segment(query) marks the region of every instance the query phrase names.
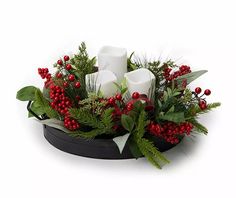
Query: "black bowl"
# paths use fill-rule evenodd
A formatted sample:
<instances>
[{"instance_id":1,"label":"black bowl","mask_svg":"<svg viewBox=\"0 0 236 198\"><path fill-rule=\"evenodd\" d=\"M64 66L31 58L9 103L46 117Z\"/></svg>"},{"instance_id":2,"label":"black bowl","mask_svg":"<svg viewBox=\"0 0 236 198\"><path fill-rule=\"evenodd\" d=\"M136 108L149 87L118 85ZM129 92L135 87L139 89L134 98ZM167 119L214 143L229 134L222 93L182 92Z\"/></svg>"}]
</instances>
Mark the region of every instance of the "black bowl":
<instances>
[{"instance_id":1,"label":"black bowl","mask_svg":"<svg viewBox=\"0 0 236 198\"><path fill-rule=\"evenodd\" d=\"M47 140L51 144L55 147L65 152L77 155L91 158L104 159L130 159L134 158L129 148L128 144L126 144L122 153L120 154L118 147L112 139L107 139L97 138L89 140L86 140L82 138L76 137L72 137L60 130L44 125L44 135ZM162 139L155 137L152 136L152 140L153 140L155 145L158 149L160 152L164 152L176 146L175 144L171 144Z\"/></svg>"}]
</instances>

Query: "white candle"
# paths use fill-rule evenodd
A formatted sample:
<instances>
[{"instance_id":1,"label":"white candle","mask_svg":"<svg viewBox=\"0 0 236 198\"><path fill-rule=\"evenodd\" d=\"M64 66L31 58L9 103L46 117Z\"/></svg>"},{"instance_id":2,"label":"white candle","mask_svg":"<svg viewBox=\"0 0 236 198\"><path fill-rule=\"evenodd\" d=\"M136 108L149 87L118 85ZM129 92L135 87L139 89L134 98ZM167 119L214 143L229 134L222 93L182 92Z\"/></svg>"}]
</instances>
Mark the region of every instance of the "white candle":
<instances>
[{"instance_id":1,"label":"white candle","mask_svg":"<svg viewBox=\"0 0 236 198\"><path fill-rule=\"evenodd\" d=\"M98 91L101 91L104 97L110 97L114 95L116 93L117 89L114 83L115 82L117 82L117 79L115 75L111 71L107 70L102 70L91 74L87 74L85 78L86 84L86 90L89 92L94 92L98 93Z\"/></svg>"},{"instance_id":2,"label":"white candle","mask_svg":"<svg viewBox=\"0 0 236 198\"><path fill-rule=\"evenodd\" d=\"M139 69L126 73L125 76L127 82L127 86L129 91L131 95L135 92L139 92L140 94L144 94L148 96L149 98L152 96L153 96L155 88L155 77L153 73L147 69L143 68L142 68L140 69Z\"/></svg>"},{"instance_id":3,"label":"white candle","mask_svg":"<svg viewBox=\"0 0 236 198\"><path fill-rule=\"evenodd\" d=\"M98 64L99 70L101 70L105 69L113 72L116 76L119 82L120 81L124 78L124 75L127 71L127 53L126 49L122 48L115 47L109 46L105 46L101 48L98 54Z\"/></svg>"}]
</instances>

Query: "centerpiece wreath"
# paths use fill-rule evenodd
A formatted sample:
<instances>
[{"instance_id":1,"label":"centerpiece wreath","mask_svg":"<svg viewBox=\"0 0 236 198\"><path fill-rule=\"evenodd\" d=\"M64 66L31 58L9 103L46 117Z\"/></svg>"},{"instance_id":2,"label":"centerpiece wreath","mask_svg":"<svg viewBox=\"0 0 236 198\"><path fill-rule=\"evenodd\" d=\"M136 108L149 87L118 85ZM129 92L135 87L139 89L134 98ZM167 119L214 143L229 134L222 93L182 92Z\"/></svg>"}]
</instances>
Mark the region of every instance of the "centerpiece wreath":
<instances>
[{"instance_id":1,"label":"centerpiece wreath","mask_svg":"<svg viewBox=\"0 0 236 198\"><path fill-rule=\"evenodd\" d=\"M102 90L95 85L97 79L90 79L89 84L86 80L87 75L97 72L96 61L96 57L89 58L84 41L79 47L79 52L71 57L66 55L55 63L56 72L52 75L47 68L39 68L38 72L42 79L45 79L43 91L33 86L28 86L21 89L17 92L17 99L23 101L28 101L27 108L29 112L28 116L37 118L44 125L44 134L47 140L56 147L64 151L82 156L106 159L123 159L144 157L156 167L160 168L165 164L169 162L162 153L178 144L184 137L194 133L207 134L209 130L196 120L200 115L208 112L212 109L220 106L220 103L207 103L206 99L212 92L208 89L203 90L197 86L193 92L187 85L208 71L204 70L192 72L190 66L184 65L178 66L174 61L170 60L163 62L159 60L155 61L148 61L133 57L133 52L127 59L127 68L128 72L145 69L151 72L155 78L146 94L135 91L130 92L126 77L121 81L113 83L116 88L116 92L113 96L106 97Z\"/></svg>"}]
</instances>

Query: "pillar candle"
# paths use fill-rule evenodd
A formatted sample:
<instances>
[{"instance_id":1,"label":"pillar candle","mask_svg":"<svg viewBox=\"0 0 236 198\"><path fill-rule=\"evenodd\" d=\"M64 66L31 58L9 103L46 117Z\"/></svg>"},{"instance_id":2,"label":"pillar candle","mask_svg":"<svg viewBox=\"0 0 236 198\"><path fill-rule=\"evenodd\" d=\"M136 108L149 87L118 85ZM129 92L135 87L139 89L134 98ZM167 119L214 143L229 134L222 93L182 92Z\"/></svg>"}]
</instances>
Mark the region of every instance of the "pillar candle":
<instances>
[{"instance_id":1,"label":"pillar candle","mask_svg":"<svg viewBox=\"0 0 236 198\"><path fill-rule=\"evenodd\" d=\"M91 74L87 74L85 78L86 84L86 90L89 92L96 92L96 93L100 90L102 93L104 97L110 97L114 95L116 93L117 89L114 83L115 82L117 82L117 79L113 72L112 72L108 70L102 70Z\"/></svg>"},{"instance_id":2,"label":"pillar candle","mask_svg":"<svg viewBox=\"0 0 236 198\"><path fill-rule=\"evenodd\" d=\"M122 48L115 47L109 46L105 46L101 48L98 54L98 64L99 70L101 70L105 69L113 72L119 81L121 81L124 77L124 75L127 71L127 53L126 49Z\"/></svg>"},{"instance_id":3,"label":"pillar candle","mask_svg":"<svg viewBox=\"0 0 236 198\"><path fill-rule=\"evenodd\" d=\"M144 68L140 68L142 69L139 69L126 73L125 76L127 82L127 86L129 91L131 95L135 92L139 92L140 94L144 94L150 97L154 94L155 86L155 77L153 73L149 70Z\"/></svg>"}]
</instances>

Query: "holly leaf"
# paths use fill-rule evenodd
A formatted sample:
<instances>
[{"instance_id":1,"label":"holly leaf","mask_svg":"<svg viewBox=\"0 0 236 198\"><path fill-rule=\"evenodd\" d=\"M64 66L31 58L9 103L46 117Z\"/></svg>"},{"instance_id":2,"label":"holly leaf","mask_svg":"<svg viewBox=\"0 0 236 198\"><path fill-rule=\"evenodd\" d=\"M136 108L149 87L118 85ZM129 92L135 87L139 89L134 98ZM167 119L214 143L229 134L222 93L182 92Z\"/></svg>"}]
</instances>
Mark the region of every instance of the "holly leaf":
<instances>
[{"instance_id":1,"label":"holly leaf","mask_svg":"<svg viewBox=\"0 0 236 198\"><path fill-rule=\"evenodd\" d=\"M125 146L130 135L130 133L128 133L122 136L120 136L113 138L114 143L115 142L119 149L120 153L122 153Z\"/></svg>"},{"instance_id":2,"label":"holly leaf","mask_svg":"<svg viewBox=\"0 0 236 198\"><path fill-rule=\"evenodd\" d=\"M21 89L17 92L16 98L21 101L34 101L35 99L35 93L37 89L36 87L32 86L27 86Z\"/></svg>"},{"instance_id":3,"label":"holly leaf","mask_svg":"<svg viewBox=\"0 0 236 198\"><path fill-rule=\"evenodd\" d=\"M127 115L123 114L121 117L121 122L123 127L130 132L133 130L134 126L134 122L132 118L133 117L131 117Z\"/></svg>"}]
</instances>

